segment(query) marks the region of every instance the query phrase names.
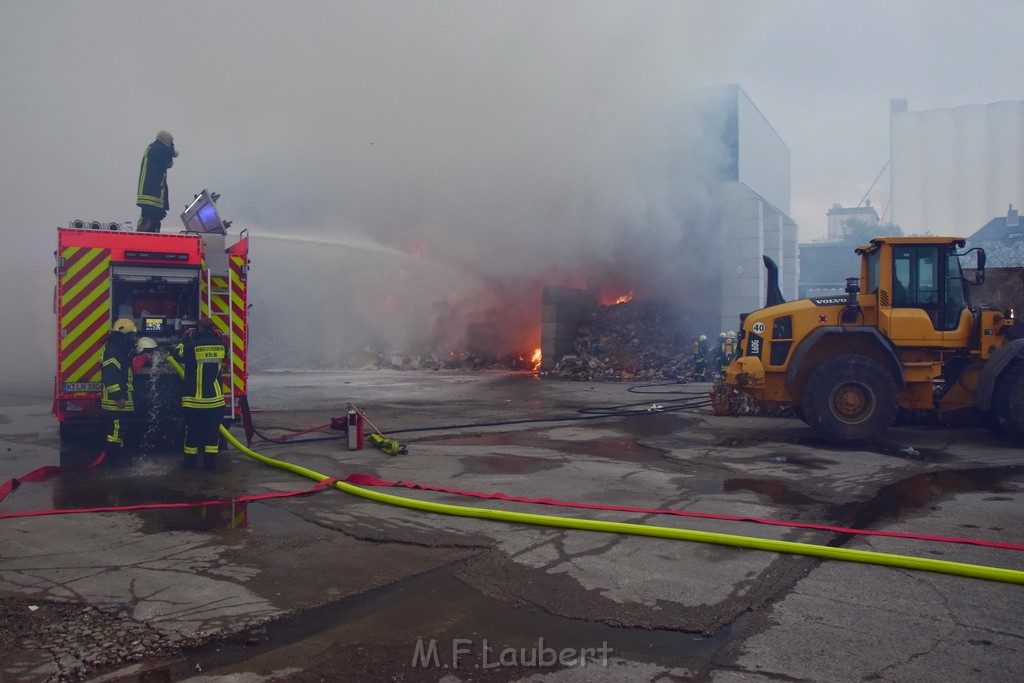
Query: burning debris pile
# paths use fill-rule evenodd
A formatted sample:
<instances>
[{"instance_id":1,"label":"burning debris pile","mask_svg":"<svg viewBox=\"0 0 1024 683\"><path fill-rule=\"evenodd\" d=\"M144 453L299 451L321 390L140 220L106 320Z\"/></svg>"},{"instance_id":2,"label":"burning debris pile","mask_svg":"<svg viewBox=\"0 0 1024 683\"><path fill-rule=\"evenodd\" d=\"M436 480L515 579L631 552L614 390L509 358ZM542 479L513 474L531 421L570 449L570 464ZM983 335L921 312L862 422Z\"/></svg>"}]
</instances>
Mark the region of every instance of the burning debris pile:
<instances>
[{"instance_id":1,"label":"burning debris pile","mask_svg":"<svg viewBox=\"0 0 1024 683\"><path fill-rule=\"evenodd\" d=\"M608 306L598 306L583 318L571 343L572 350L557 361L555 369L544 374L551 377L575 380L603 381L616 380L688 380L693 372L693 335L685 330L680 315L664 302L644 300L631 300Z\"/></svg>"},{"instance_id":2,"label":"burning debris pile","mask_svg":"<svg viewBox=\"0 0 1024 683\"><path fill-rule=\"evenodd\" d=\"M454 351L445 353L399 354L369 348L347 359L346 367L350 369L423 370L493 370L532 371L538 369L540 360L539 349L531 353L498 357L464 351Z\"/></svg>"}]
</instances>

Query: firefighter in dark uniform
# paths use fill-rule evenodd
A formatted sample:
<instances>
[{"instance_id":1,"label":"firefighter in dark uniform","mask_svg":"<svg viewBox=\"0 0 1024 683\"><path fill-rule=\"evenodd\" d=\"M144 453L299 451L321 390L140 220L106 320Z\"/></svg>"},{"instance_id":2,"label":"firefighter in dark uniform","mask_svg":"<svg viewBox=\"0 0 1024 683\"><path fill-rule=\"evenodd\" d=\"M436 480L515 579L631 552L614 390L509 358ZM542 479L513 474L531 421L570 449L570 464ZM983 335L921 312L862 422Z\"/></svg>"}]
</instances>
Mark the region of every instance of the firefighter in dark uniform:
<instances>
[{"instance_id":1,"label":"firefighter in dark uniform","mask_svg":"<svg viewBox=\"0 0 1024 683\"><path fill-rule=\"evenodd\" d=\"M173 356L184 368L182 399L185 426L183 468L195 470L199 453L202 448L204 468L209 471L216 469L216 459L219 449L219 429L224 411L225 402L220 381L221 367L227 356L227 349L209 318L203 317L198 322L198 326L187 331L184 340L174 349Z\"/></svg>"},{"instance_id":2,"label":"firefighter in dark uniform","mask_svg":"<svg viewBox=\"0 0 1024 683\"><path fill-rule=\"evenodd\" d=\"M101 370L102 390L101 405L107 424L105 454L110 463L116 466L126 464L125 441L129 426L128 422L134 411L132 358L135 354L137 327L131 319L119 318L113 324L103 349Z\"/></svg>"},{"instance_id":3,"label":"firefighter in dark uniform","mask_svg":"<svg viewBox=\"0 0 1024 683\"><path fill-rule=\"evenodd\" d=\"M732 359L735 354L736 344L736 333L732 331L720 333L720 342L719 357L721 377L725 376Z\"/></svg>"},{"instance_id":4,"label":"firefighter in dark uniform","mask_svg":"<svg viewBox=\"0 0 1024 683\"><path fill-rule=\"evenodd\" d=\"M165 218L169 207L169 200L167 182L167 171L173 164L173 160L178 154L171 134L166 131L159 131L154 142L148 146L141 161L137 194L137 205L141 210L141 216L137 228L137 232L160 232L161 221Z\"/></svg>"},{"instance_id":5,"label":"firefighter in dark uniform","mask_svg":"<svg viewBox=\"0 0 1024 683\"><path fill-rule=\"evenodd\" d=\"M694 352L693 356L694 366L694 378L698 381L705 381L709 349L708 338L702 333L694 344Z\"/></svg>"}]
</instances>

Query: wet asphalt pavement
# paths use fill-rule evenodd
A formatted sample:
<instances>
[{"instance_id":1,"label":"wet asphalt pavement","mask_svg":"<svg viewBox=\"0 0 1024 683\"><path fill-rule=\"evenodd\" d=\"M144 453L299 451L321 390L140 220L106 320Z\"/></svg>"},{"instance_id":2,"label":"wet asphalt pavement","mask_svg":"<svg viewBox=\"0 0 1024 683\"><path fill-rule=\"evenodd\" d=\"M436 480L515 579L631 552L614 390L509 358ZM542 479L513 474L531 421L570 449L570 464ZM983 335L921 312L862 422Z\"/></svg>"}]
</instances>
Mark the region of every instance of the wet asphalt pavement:
<instances>
[{"instance_id":1,"label":"wet asphalt pavement","mask_svg":"<svg viewBox=\"0 0 1024 683\"><path fill-rule=\"evenodd\" d=\"M434 514L387 505L329 488L303 495L246 502L0 519L0 681L638 680L815 681L1021 680L1024 675L1024 585L684 541L591 532ZM341 434L328 429L293 437L282 444L255 440L254 450L336 478L358 473L438 487L644 509L666 509L1024 544L1024 471L1020 449L979 428L898 426L872 449L838 449L819 442L802 423L791 419L713 417L704 409L601 417L578 408L672 406L679 393L707 393L708 384L628 389L633 385L540 380L525 373L381 372L267 373L252 377L250 395L257 429L272 438L327 423L354 401L375 425L407 445L408 455L388 456L369 447L350 452ZM66 468L46 481L23 483L0 506L0 513L212 501L309 489L315 482L230 450L215 473L181 471L174 446L156 444L126 467L87 468L94 450L60 444L46 398L1 397L0 483L49 464ZM427 501L567 517L619 521L811 543L1024 570L1024 551L693 517L563 507L465 497L432 490L373 489Z\"/></svg>"}]
</instances>

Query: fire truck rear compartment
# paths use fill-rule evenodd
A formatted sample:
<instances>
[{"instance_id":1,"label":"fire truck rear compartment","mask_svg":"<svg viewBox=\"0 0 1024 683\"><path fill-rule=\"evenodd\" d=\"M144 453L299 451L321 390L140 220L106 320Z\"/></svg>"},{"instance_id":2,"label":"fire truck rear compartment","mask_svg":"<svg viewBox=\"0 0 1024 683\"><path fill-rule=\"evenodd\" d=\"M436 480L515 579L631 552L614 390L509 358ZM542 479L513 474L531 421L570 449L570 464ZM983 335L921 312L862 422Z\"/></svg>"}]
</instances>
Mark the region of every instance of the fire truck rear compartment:
<instances>
[{"instance_id":1,"label":"fire truck rear compartment","mask_svg":"<svg viewBox=\"0 0 1024 683\"><path fill-rule=\"evenodd\" d=\"M139 335L151 337L162 346L176 340L183 330L196 323L199 315L199 270L188 268L162 268L151 266L140 267L128 264L115 264L112 269L111 302L115 317L128 317L139 321Z\"/></svg>"}]
</instances>

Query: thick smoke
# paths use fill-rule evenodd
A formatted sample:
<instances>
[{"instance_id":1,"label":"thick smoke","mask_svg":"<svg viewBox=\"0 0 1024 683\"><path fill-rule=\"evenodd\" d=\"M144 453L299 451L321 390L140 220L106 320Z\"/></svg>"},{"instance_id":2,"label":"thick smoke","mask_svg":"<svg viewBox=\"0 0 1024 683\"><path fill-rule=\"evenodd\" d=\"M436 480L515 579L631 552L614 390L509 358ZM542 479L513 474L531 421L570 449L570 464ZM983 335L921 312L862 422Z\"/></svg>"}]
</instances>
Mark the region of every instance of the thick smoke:
<instances>
[{"instance_id":1,"label":"thick smoke","mask_svg":"<svg viewBox=\"0 0 1024 683\"><path fill-rule=\"evenodd\" d=\"M527 124L520 122L521 145L512 150L502 124L477 132L471 140L453 123L433 126L431 161L410 178L407 170L339 167L326 162L295 170L274 187L240 186L230 190L239 223L253 225L253 327L257 363L309 366L346 365L346 356L361 349L432 354L454 349L492 357L519 353L539 346L541 289L546 285L567 285L676 301L699 300L711 289L718 244L714 237L714 190L720 164L715 139L678 97L643 117L630 116L630 134L591 123L590 143L560 144L580 135L567 120L538 143ZM259 197L303 198L296 210L288 200L260 211ZM295 224L290 213L310 219L311 225ZM425 158L410 157L405 164L421 166ZM262 168L255 177L282 177ZM438 178L433 159L446 167ZM452 162L469 149L478 154Z\"/></svg>"},{"instance_id":2,"label":"thick smoke","mask_svg":"<svg viewBox=\"0 0 1024 683\"><path fill-rule=\"evenodd\" d=\"M640 295L701 296L712 253L707 176L717 164L684 100L691 88L722 81L708 70L708 55L728 55L730 8L710 19L687 5L668 3L523 2L210 4L208 2L63 4L59 12L29 3L5 10L3 129L5 232L4 274L5 352L19 360L4 374L8 382L48 391L53 373L52 260L56 227L73 219L137 220L134 196L140 154L159 128L171 129L181 154L170 173L170 227L193 193L205 187L223 194L222 213L252 235L253 368L343 366L351 353L367 347L413 351L433 346L499 354L538 346L541 288L550 284L630 288Z\"/></svg>"}]
</instances>

